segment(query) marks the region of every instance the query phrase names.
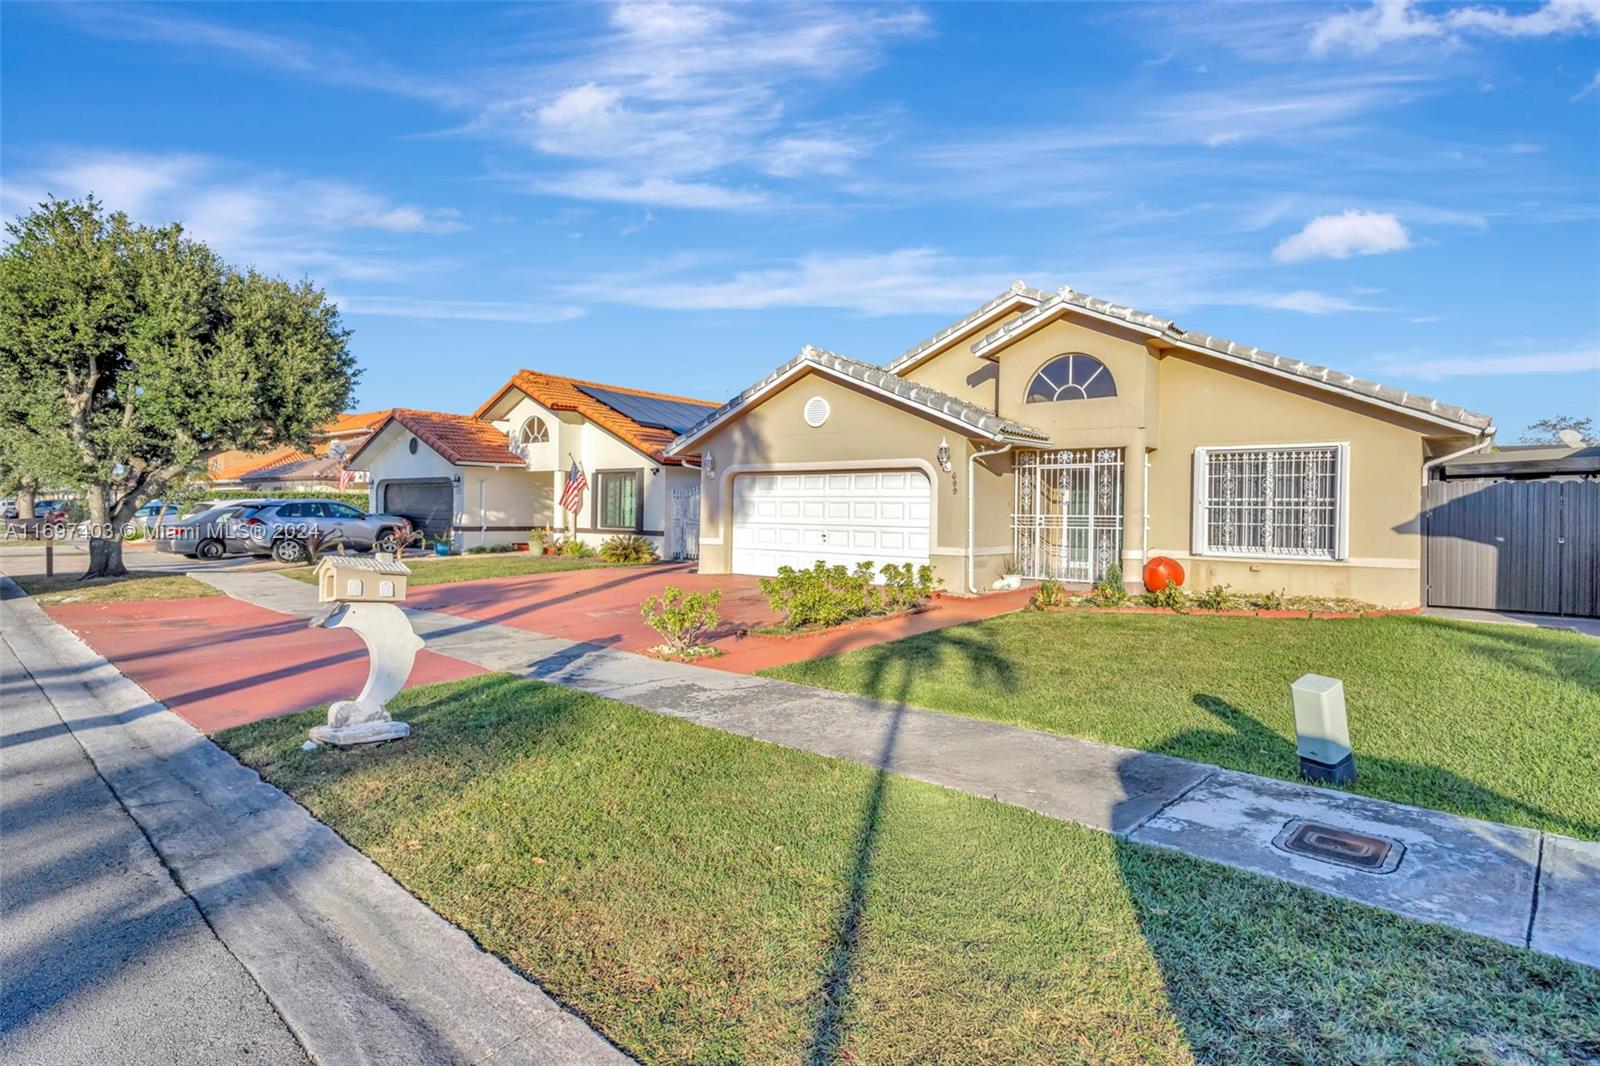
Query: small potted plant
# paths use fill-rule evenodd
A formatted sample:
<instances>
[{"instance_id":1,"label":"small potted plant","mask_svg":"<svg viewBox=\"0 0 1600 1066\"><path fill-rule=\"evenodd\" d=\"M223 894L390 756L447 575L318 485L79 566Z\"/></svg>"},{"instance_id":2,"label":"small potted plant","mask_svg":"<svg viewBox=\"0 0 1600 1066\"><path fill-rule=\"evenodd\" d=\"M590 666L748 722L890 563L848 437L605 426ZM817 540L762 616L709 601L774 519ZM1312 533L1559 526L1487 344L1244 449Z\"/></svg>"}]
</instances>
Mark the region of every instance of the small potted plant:
<instances>
[{"instance_id":1,"label":"small potted plant","mask_svg":"<svg viewBox=\"0 0 1600 1066\"><path fill-rule=\"evenodd\" d=\"M434 541L433 547L434 555L442 557L451 555L455 532L453 527L446 530L442 536Z\"/></svg>"},{"instance_id":2,"label":"small potted plant","mask_svg":"<svg viewBox=\"0 0 1600 1066\"><path fill-rule=\"evenodd\" d=\"M1002 577L994 587L1007 590L1020 588L1022 583L1021 570L1015 557L1009 555L1002 561Z\"/></svg>"},{"instance_id":3,"label":"small potted plant","mask_svg":"<svg viewBox=\"0 0 1600 1066\"><path fill-rule=\"evenodd\" d=\"M529 534L529 550L531 554L542 555L552 554L552 546L557 538L550 526L532 529Z\"/></svg>"}]
</instances>

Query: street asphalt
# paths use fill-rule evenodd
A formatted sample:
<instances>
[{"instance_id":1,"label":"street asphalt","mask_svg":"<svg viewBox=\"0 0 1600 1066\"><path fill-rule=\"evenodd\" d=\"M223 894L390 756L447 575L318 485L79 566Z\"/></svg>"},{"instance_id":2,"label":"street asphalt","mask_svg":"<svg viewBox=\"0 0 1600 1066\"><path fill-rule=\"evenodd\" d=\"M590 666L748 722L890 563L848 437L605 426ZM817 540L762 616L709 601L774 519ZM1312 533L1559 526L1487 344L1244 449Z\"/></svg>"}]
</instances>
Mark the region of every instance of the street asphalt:
<instances>
[{"instance_id":1,"label":"street asphalt","mask_svg":"<svg viewBox=\"0 0 1600 1066\"><path fill-rule=\"evenodd\" d=\"M52 705L6 643L0 640L0 705L0 853L5 856L0 888L0 1062L41 1064L308 1063L306 1054L256 983L212 931L193 902L174 880L130 815L107 787Z\"/></svg>"}]
</instances>

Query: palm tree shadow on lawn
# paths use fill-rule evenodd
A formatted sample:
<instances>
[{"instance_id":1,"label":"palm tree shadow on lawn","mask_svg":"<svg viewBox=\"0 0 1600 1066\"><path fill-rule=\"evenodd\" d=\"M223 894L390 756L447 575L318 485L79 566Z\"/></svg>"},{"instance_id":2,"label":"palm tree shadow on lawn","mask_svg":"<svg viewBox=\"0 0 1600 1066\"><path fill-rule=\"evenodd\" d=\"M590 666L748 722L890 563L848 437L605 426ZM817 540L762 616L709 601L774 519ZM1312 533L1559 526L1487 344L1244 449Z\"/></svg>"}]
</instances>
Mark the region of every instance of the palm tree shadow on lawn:
<instances>
[{"instance_id":1,"label":"palm tree shadow on lawn","mask_svg":"<svg viewBox=\"0 0 1600 1066\"><path fill-rule=\"evenodd\" d=\"M1232 1002L1213 988L1229 966L1237 967L1234 985L1258 984L1313 1011L1321 1008L1314 994L1288 990L1289 980L1264 981L1262 971L1267 957L1292 952L1293 946L1269 939L1283 936L1283 925L1254 924L1255 907L1209 905L1212 894L1239 891L1194 880L1188 860L1118 839L1113 846L1123 885L1151 956L1162 975L1169 1008L1192 1048L1204 1059L1208 1050L1230 1057L1227 1041L1245 1018L1228 1019L1228 1011L1271 1009L1279 1018L1287 1014L1284 1004ZM991 634L940 630L909 640L871 647L862 693L895 705L886 718L874 779L866 797L843 883L843 897L821 970L807 1059L811 1066L841 1061L846 1055L865 910L871 890L873 853L884 812L887 780L915 676L952 655L963 657L976 684L991 685L1001 691L1016 691L1013 667ZM1471 810L1503 811L1509 821L1558 820L1555 815L1429 765L1358 754L1358 764L1370 776L1425 775L1432 786ZM1298 765L1294 745L1223 698L1196 692L1191 700L1248 745L1281 757L1287 767ZM1343 904L1306 892L1311 901L1300 907L1278 906L1307 939L1328 936L1330 945L1344 935L1336 920L1325 930L1314 919L1298 920L1296 914L1318 915ZM1195 730L1170 738L1156 748L1160 753L1205 761L1213 759L1217 731ZM1221 939L1234 945L1234 950L1200 958L1195 947ZM1571 828L1590 837L1600 836L1600 828L1578 821ZM1175 909L1185 915L1186 927L1167 918ZM1552 964L1534 957L1527 964L1533 971ZM1242 876L1223 871L1220 880ZM1350 956L1355 965L1363 946Z\"/></svg>"}]
</instances>

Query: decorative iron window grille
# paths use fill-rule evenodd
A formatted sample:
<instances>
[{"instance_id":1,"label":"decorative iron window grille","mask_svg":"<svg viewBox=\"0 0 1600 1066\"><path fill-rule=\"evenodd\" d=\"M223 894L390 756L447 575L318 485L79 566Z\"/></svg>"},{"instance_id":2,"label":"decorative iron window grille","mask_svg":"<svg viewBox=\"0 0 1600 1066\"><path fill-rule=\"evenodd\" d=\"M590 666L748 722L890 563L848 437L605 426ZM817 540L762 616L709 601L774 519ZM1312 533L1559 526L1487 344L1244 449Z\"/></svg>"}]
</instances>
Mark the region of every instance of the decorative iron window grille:
<instances>
[{"instance_id":1,"label":"decorative iron window grille","mask_svg":"<svg viewBox=\"0 0 1600 1066\"><path fill-rule=\"evenodd\" d=\"M1197 451L1196 482L1195 550L1198 554L1333 559L1344 558L1347 445L1282 446L1242 449L1202 448Z\"/></svg>"},{"instance_id":2,"label":"decorative iron window grille","mask_svg":"<svg viewBox=\"0 0 1600 1066\"><path fill-rule=\"evenodd\" d=\"M1113 563L1120 563L1123 528L1123 448L1017 451L1014 462L1015 506L1013 517L1013 555L1022 575L1034 579L1052 578L1075 582L1099 581Z\"/></svg>"}]
</instances>

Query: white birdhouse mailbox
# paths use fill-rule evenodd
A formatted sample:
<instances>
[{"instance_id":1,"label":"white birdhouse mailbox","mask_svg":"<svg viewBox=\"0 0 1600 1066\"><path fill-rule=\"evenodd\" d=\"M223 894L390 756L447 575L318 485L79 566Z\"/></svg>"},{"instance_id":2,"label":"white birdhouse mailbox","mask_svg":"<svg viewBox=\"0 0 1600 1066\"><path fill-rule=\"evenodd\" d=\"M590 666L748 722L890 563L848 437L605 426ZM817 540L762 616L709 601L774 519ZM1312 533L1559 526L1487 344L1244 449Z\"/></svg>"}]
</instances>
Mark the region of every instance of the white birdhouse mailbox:
<instances>
[{"instance_id":1,"label":"white birdhouse mailbox","mask_svg":"<svg viewBox=\"0 0 1600 1066\"><path fill-rule=\"evenodd\" d=\"M324 556L316 566L319 603L341 602L346 603L368 602L397 603L405 599L409 568L392 555L382 554L367 556L329 554Z\"/></svg>"}]
</instances>

